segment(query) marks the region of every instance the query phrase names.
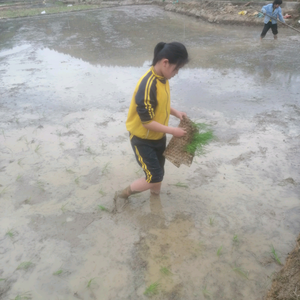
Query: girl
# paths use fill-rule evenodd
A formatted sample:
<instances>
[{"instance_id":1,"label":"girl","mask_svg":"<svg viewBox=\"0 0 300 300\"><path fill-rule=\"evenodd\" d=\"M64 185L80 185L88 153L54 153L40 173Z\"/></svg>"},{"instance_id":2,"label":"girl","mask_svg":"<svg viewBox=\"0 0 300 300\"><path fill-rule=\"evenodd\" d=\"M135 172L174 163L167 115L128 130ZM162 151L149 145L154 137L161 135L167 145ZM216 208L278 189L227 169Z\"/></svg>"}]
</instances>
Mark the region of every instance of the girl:
<instances>
[{"instance_id":1,"label":"girl","mask_svg":"<svg viewBox=\"0 0 300 300\"><path fill-rule=\"evenodd\" d=\"M262 31L260 39L262 40L265 36L269 29L271 28L274 36L274 39L277 39L278 30L277 29L277 16L281 22L285 22L282 15L282 11L280 7L281 3L282 5L282 0L274 0L273 4L269 4L262 7L262 11L265 15L264 24L265 22L264 27Z\"/></svg>"},{"instance_id":2,"label":"girl","mask_svg":"<svg viewBox=\"0 0 300 300\"><path fill-rule=\"evenodd\" d=\"M154 56L151 67L140 79L135 89L130 106L126 123L126 127L129 132L131 144L137 161L142 168L145 174L145 178L139 178L126 188L115 193L114 202L115 206L114 211L117 212L118 201L126 202L130 195L148 190L153 194L159 194L164 174L164 168L165 160L163 153L166 147L166 133L171 134L176 137L181 137L186 134L185 130L181 128L170 127L168 124L170 114L180 119L186 117L186 113L176 110L170 106L170 96L169 79L175 76L178 72L188 61L188 54L184 45L178 42L167 43L161 42L156 45L154 52Z\"/></svg>"}]
</instances>

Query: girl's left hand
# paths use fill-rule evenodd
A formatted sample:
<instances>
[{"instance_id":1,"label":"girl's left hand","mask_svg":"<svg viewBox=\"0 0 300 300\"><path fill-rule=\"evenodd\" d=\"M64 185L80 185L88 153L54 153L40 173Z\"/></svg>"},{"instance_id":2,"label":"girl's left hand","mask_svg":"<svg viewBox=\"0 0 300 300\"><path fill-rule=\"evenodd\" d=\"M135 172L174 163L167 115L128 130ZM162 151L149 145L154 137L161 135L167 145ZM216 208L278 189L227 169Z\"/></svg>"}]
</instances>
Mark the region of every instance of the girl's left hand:
<instances>
[{"instance_id":1,"label":"girl's left hand","mask_svg":"<svg viewBox=\"0 0 300 300\"><path fill-rule=\"evenodd\" d=\"M184 118L187 118L187 114L184 112L178 111L177 113L177 117L181 120Z\"/></svg>"}]
</instances>

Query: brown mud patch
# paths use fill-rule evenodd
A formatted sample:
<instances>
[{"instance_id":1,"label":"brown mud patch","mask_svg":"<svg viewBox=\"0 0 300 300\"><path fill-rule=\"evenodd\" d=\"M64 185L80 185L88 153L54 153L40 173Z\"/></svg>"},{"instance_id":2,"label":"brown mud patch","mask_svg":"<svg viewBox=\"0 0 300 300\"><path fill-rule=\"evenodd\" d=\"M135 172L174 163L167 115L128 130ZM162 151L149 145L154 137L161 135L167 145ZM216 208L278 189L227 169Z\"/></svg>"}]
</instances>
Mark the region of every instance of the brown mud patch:
<instances>
[{"instance_id":1,"label":"brown mud patch","mask_svg":"<svg viewBox=\"0 0 300 300\"><path fill-rule=\"evenodd\" d=\"M297 243L295 247L292 252L288 256L286 262L284 266L276 275L273 281L272 286L265 299L266 300L271 300L275 299L284 300L300 299L300 234L297 239Z\"/></svg>"}]
</instances>

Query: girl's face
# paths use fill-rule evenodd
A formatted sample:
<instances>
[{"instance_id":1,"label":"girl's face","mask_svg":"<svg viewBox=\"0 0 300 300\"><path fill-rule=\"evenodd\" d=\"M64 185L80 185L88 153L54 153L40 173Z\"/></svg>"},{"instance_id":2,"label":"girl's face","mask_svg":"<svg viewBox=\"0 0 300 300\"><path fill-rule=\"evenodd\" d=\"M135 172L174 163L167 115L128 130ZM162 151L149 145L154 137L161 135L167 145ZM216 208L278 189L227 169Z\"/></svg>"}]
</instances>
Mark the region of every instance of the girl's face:
<instances>
[{"instance_id":1,"label":"girl's face","mask_svg":"<svg viewBox=\"0 0 300 300\"><path fill-rule=\"evenodd\" d=\"M180 68L175 64L170 64L168 60L166 58L163 62L161 70L162 76L169 80L170 79L175 76L178 72Z\"/></svg>"}]
</instances>

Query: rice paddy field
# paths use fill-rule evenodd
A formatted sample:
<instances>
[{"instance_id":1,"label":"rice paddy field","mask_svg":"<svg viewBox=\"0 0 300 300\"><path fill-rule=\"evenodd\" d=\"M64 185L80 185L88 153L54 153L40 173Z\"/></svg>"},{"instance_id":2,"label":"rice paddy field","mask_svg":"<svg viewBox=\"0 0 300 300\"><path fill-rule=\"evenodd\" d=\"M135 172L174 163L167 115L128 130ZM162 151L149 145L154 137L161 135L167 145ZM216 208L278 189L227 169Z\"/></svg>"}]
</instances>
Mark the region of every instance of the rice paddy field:
<instances>
[{"instance_id":1,"label":"rice paddy field","mask_svg":"<svg viewBox=\"0 0 300 300\"><path fill-rule=\"evenodd\" d=\"M148 5L110 8L62 15L43 15L31 18L0 21L0 299L111 300L163 299L178 300L219 299L225 300L262 300L275 274L280 270L300 231L300 177L299 173L300 109L300 61L299 42L293 31L281 27L278 41L274 42L270 33L260 44L259 39L261 28L227 26L205 23L195 19L165 11L159 7ZM191 60L170 82L172 107L187 112L192 121L209 125L216 138L205 147L205 152L195 157L190 167L181 165L179 169L167 161L161 195L155 198L147 192L134 195L121 213L111 214L114 192L144 175L134 158L125 124L127 113L135 85L150 66L155 45L161 41L169 42L175 40L185 43ZM170 126L178 126L179 120L171 117Z\"/></svg>"}]
</instances>

